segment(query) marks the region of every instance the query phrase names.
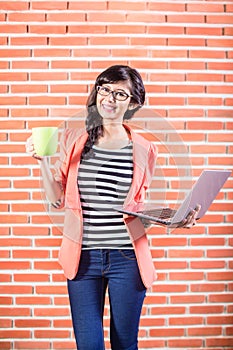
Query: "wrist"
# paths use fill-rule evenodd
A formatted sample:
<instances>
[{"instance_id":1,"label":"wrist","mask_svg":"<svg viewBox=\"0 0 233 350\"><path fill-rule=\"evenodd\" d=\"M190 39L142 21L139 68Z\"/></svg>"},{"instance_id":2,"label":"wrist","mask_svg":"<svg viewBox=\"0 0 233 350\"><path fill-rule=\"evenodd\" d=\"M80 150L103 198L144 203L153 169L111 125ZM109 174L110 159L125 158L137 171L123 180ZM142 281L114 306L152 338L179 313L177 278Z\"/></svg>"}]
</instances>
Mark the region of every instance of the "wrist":
<instances>
[{"instance_id":1,"label":"wrist","mask_svg":"<svg viewBox=\"0 0 233 350\"><path fill-rule=\"evenodd\" d=\"M46 161L46 157L39 157L39 156L36 158L39 165L42 166L46 164L47 162Z\"/></svg>"}]
</instances>

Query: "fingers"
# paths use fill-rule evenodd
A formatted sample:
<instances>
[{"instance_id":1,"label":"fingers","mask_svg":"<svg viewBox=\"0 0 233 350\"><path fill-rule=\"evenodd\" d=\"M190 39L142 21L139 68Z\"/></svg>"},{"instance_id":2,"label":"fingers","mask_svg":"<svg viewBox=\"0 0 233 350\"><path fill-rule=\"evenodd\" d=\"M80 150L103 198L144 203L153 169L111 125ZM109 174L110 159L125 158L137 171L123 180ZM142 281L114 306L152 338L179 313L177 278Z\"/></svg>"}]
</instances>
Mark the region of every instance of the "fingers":
<instances>
[{"instance_id":1,"label":"fingers","mask_svg":"<svg viewBox=\"0 0 233 350\"><path fill-rule=\"evenodd\" d=\"M191 210L186 219L187 219L186 227L189 228L193 227L196 223L196 220L200 211L201 208L202 207L198 204L194 210Z\"/></svg>"},{"instance_id":2,"label":"fingers","mask_svg":"<svg viewBox=\"0 0 233 350\"><path fill-rule=\"evenodd\" d=\"M198 204L195 209L191 210L185 219L180 223L179 227L186 228L190 229L191 228L196 225L196 220L200 211L201 207L199 204Z\"/></svg>"},{"instance_id":3,"label":"fingers","mask_svg":"<svg viewBox=\"0 0 233 350\"><path fill-rule=\"evenodd\" d=\"M26 152L30 154L34 151L34 147L32 137L33 136L29 137L26 141L26 146L25 144L26 150Z\"/></svg>"},{"instance_id":4,"label":"fingers","mask_svg":"<svg viewBox=\"0 0 233 350\"><path fill-rule=\"evenodd\" d=\"M31 135L26 141L26 146L25 144L26 152L34 158L40 161L44 158L36 154L36 150L35 152L32 136Z\"/></svg>"}]
</instances>

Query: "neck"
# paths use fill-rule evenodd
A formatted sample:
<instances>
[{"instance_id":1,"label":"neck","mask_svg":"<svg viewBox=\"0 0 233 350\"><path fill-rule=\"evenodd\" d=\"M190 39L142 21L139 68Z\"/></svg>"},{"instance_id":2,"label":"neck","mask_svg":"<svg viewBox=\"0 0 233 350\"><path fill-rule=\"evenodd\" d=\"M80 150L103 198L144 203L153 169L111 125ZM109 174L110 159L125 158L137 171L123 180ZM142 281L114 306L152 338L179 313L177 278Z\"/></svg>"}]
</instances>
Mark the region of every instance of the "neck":
<instances>
[{"instance_id":1,"label":"neck","mask_svg":"<svg viewBox=\"0 0 233 350\"><path fill-rule=\"evenodd\" d=\"M122 124L123 123L114 123L116 124L111 123L111 124L104 125L104 136L100 137L97 143L98 146L109 149L117 148L121 148L125 146L129 143L129 136L127 132L127 131Z\"/></svg>"},{"instance_id":2,"label":"neck","mask_svg":"<svg viewBox=\"0 0 233 350\"><path fill-rule=\"evenodd\" d=\"M122 123L118 123L116 122L114 123L104 124L103 126L104 134L103 138L117 139L115 138L121 137L125 138L127 137L127 133Z\"/></svg>"}]
</instances>

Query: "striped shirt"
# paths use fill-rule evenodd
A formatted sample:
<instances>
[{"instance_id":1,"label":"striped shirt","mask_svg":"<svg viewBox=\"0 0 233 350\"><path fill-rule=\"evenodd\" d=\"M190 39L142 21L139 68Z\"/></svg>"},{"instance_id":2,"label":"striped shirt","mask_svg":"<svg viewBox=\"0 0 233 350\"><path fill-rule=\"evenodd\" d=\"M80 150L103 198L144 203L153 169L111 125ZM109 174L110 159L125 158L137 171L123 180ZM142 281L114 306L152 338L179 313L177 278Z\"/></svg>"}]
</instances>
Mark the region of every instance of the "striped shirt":
<instances>
[{"instance_id":1,"label":"striped shirt","mask_svg":"<svg viewBox=\"0 0 233 350\"><path fill-rule=\"evenodd\" d=\"M123 214L117 212L112 208L118 205L123 205L132 182L133 169L132 142L129 145L121 149L115 150L102 149L93 145L94 156L89 159L82 159L79 169L78 176L78 184L83 214L83 249L91 249L95 248L102 249L114 249L122 247L133 248L123 220Z\"/></svg>"}]
</instances>

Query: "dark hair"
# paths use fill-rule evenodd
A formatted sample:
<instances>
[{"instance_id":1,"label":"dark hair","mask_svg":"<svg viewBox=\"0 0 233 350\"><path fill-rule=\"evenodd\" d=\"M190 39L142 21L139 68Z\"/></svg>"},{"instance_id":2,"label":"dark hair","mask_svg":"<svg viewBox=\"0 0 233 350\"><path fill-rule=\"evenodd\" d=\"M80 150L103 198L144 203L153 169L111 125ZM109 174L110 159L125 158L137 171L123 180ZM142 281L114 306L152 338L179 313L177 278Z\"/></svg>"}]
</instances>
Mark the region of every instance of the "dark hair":
<instances>
[{"instance_id":1,"label":"dark hair","mask_svg":"<svg viewBox=\"0 0 233 350\"><path fill-rule=\"evenodd\" d=\"M103 137L103 127L102 118L98 111L96 106L96 102L97 92L96 87L108 83L112 84L121 81L129 81L131 89L131 98L130 103L135 103L137 106L133 109L127 110L122 120L127 120L131 119L135 112L143 106L145 99L145 90L143 82L141 77L137 70L125 65L115 65L108 68L104 71L98 76L87 101L87 115L85 125L86 123L86 129L88 133L88 138L83 150L82 157L85 158L89 158L92 152L91 151L92 147L101 135Z\"/></svg>"}]
</instances>

